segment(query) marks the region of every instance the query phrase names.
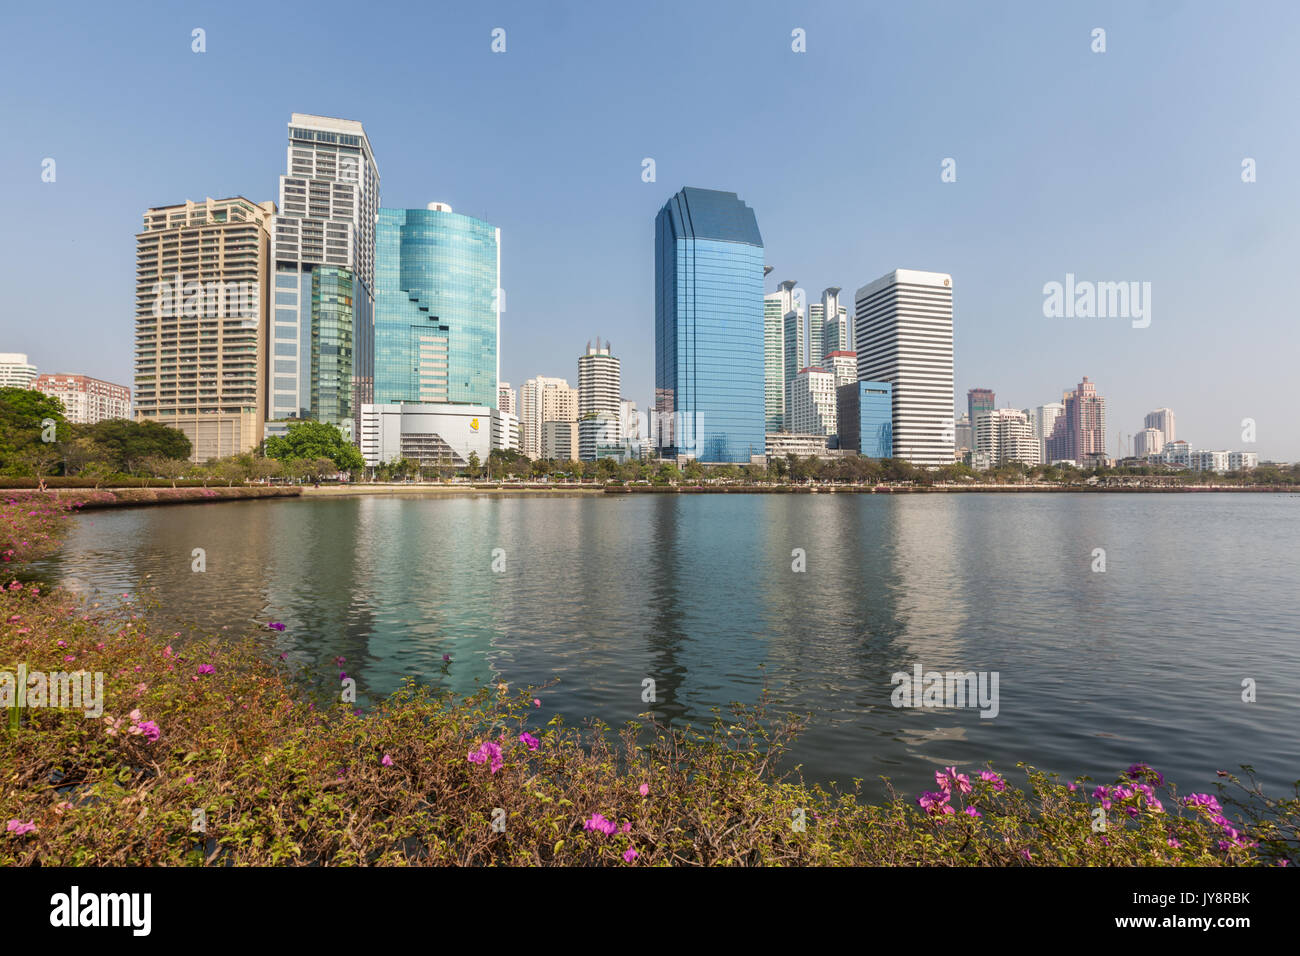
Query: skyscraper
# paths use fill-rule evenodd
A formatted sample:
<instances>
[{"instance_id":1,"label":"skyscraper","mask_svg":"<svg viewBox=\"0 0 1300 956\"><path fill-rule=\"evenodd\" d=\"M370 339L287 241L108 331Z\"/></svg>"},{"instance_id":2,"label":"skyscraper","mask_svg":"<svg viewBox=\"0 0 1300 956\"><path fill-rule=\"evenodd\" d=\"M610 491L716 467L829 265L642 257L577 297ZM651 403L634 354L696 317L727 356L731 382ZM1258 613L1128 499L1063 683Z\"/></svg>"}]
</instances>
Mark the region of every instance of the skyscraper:
<instances>
[{"instance_id":1,"label":"skyscraper","mask_svg":"<svg viewBox=\"0 0 1300 956\"><path fill-rule=\"evenodd\" d=\"M978 418L980 413L992 411L997 406L994 390L983 388L973 388L968 391L968 416L973 429L978 427Z\"/></svg>"},{"instance_id":2,"label":"skyscraper","mask_svg":"<svg viewBox=\"0 0 1300 956\"><path fill-rule=\"evenodd\" d=\"M288 125L287 174L280 177L280 212L274 219L271 251L275 279L271 345L269 358L270 402L268 431L283 431L286 419L313 418L339 425L346 434L359 434L360 406L373 400L375 225L380 199L378 168L361 122L294 113Z\"/></svg>"},{"instance_id":3,"label":"skyscraper","mask_svg":"<svg viewBox=\"0 0 1300 956\"><path fill-rule=\"evenodd\" d=\"M837 426L840 451L854 452L872 458L892 458L892 419L893 415L892 386L885 382L860 381L839 386L836 390L837 404Z\"/></svg>"},{"instance_id":4,"label":"skyscraper","mask_svg":"<svg viewBox=\"0 0 1300 956\"><path fill-rule=\"evenodd\" d=\"M822 291L821 302L810 304L810 340L812 347L811 362L819 362L826 368L826 357L833 352L853 351L852 338L852 324L849 319L846 307L840 304L839 295L842 290L838 287L829 287Z\"/></svg>"},{"instance_id":5,"label":"skyscraper","mask_svg":"<svg viewBox=\"0 0 1300 956\"><path fill-rule=\"evenodd\" d=\"M148 209L142 232L137 235L137 268L135 318L135 420L153 420L184 432L192 444L191 460L198 462L248 452L262 440L266 406L269 227L276 208L270 201L259 205L240 197Z\"/></svg>"},{"instance_id":6,"label":"skyscraper","mask_svg":"<svg viewBox=\"0 0 1300 956\"><path fill-rule=\"evenodd\" d=\"M1146 414L1144 421L1144 427L1157 429L1162 435L1162 445L1176 440L1175 419L1174 412L1168 408L1161 408Z\"/></svg>"},{"instance_id":7,"label":"skyscraper","mask_svg":"<svg viewBox=\"0 0 1300 956\"><path fill-rule=\"evenodd\" d=\"M922 466L943 466L953 461L953 329L951 277L947 274L897 269L858 289L855 295L855 344L857 349L859 381L889 382L892 386L893 415L892 455Z\"/></svg>"},{"instance_id":8,"label":"skyscraper","mask_svg":"<svg viewBox=\"0 0 1300 956\"><path fill-rule=\"evenodd\" d=\"M375 403L382 404L403 401L499 406L500 230L485 221L456 213L444 203L429 203L426 209L380 209L376 230L375 363Z\"/></svg>"},{"instance_id":9,"label":"skyscraper","mask_svg":"<svg viewBox=\"0 0 1300 956\"><path fill-rule=\"evenodd\" d=\"M975 451L983 453L992 467L1014 461L1031 466L1040 464L1038 439L1034 436L1032 424L1026 412L1011 408L986 410L982 409L975 428Z\"/></svg>"},{"instance_id":10,"label":"skyscraper","mask_svg":"<svg viewBox=\"0 0 1300 956\"><path fill-rule=\"evenodd\" d=\"M793 291L796 285L794 281L781 282L776 291L764 296L765 426L767 432L781 431L785 426L785 386L786 380L785 315L793 309Z\"/></svg>"},{"instance_id":11,"label":"skyscraper","mask_svg":"<svg viewBox=\"0 0 1300 956\"><path fill-rule=\"evenodd\" d=\"M765 453L764 250L754 211L733 193L687 187L671 197L656 217L656 385L657 443L665 456L690 455L704 462L747 462Z\"/></svg>"},{"instance_id":12,"label":"skyscraper","mask_svg":"<svg viewBox=\"0 0 1300 956\"><path fill-rule=\"evenodd\" d=\"M1070 460L1082 465L1105 455L1105 400L1097 394L1095 385L1085 376L1077 388L1063 394L1064 412L1056 419L1053 430L1047 441L1048 463L1061 460Z\"/></svg>"},{"instance_id":13,"label":"skyscraper","mask_svg":"<svg viewBox=\"0 0 1300 956\"><path fill-rule=\"evenodd\" d=\"M1162 431L1153 427L1146 427L1134 436L1134 447L1133 452L1135 457L1143 458L1160 454L1165 444Z\"/></svg>"},{"instance_id":14,"label":"skyscraper","mask_svg":"<svg viewBox=\"0 0 1300 956\"><path fill-rule=\"evenodd\" d=\"M597 445L614 446L622 439L621 372L619 360L612 355L609 341L605 341L603 348L597 337L595 347L588 343L585 353L578 360L578 390L579 458L583 461L595 461L597 457Z\"/></svg>"}]
</instances>

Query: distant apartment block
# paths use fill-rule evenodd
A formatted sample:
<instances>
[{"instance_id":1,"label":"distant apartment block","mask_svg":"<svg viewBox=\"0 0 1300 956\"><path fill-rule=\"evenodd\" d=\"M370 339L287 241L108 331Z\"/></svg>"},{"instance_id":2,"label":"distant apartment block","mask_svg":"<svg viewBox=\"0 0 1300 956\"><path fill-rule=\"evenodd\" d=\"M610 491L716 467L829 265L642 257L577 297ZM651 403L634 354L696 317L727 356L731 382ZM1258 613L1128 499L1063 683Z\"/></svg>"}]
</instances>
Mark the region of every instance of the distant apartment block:
<instances>
[{"instance_id":1,"label":"distant apartment block","mask_svg":"<svg viewBox=\"0 0 1300 956\"><path fill-rule=\"evenodd\" d=\"M37 367L29 363L27 354L21 353L0 353L0 387L28 388L37 375Z\"/></svg>"},{"instance_id":2,"label":"distant apartment block","mask_svg":"<svg viewBox=\"0 0 1300 956\"><path fill-rule=\"evenodd\" d=\"M1159 454L1163 448L1165 443L1163 432L1159 429L1154 427L1147 427L1134 435L1134 442L1133 451L1135 457L1143 458Z\"/></svg>"},{"instance_id":3,"label":"distant apartment block","mask_svg":"<svg viewBox=\"0 0 1300 956\"><path fill-rule=\"evenodd\" d=\"M558 461L578 460L580 447L579 425L575 421L544 421L542 427L541 458Z\"/></svg>"},{"instance_id":4,"label":"distant apartment block","mask_svg":"<svg viewBox=\"0 0 1300 956\"><path fill-rule=\"evenodd\" d=\"M546 421L577 422L579 389L571 388L566 379L561 378L538 376L525 382L520 391L520 429L522 453L530 459L539 459L543 457L543 426Z\"/></svg>"},{"instance_id":5,"label":"distant apartment block","mask_svg":"<svg viewBox=\"0 0 1300 956\"><path fill-rule=\"evenodd\" d=\"M502 412L511 414L518 415L517 400L516 392L508 382L500 382L498 388L498 401L497 406Z\"/></svg>"},{"instance_id":6,"label":"distant apartment block","mask_svg":"<svg viewBox=\"0 0 1300 956\"><path fill-rule=\"evenodd\" d=\"M192 444L191 460L198 462L248 452L261 442L266 411L266 363L270 226L276 205L236 197L153 208L144 213L144 230L137 235L134 387L136 420L152 420L184 432Z\"/></svg>"},{"instance_id":7,"label":"distant apartment block","mask_svg":"<svg viewBox=\"0 0 1300 956\"><path fill-rule=\"evenodd\" d=\"M1227 470L1232 471L1250 470L1258 467L1259 462L1258 453L1234 451L1228 453Z\"/></svg>"},{"instance_id":8,"label":"distant apartment block","mask_svg":"<svg viewBox=\"0 0 1300 956\"><path fill-rule=\"evenodd\" d=\"M83 375L61 374L41 374L34 379L30 387L51 396L57 397L62 401L68 421L77 424L90 424L109 419L129 419L131 415L131 388Z\"/></svg>"},{"instance_id":9,"label":"distant apartment block","mask_svg":"<svg viewBox=\"0 0 1300 956\"><path fill-rule=\"evenodd\" d=\"M610 343L606 341L603 347L598 336L594 347L588 342L585 352L578 359L578 386L579 460L591 462L597 460L597 445L617 445L622 439L621 367L619 359L612 355Z\"/></svg>"},{"instance_id":10,"label":"distant apartment block","mask_svg":"<svg viewBox=\"0 0 1300 956\"><path fill-rule=\"evenodd\" d=\"M1105 456L1105 399L1097 394L1095 385L1085 376L1076 389L1066 392L1063 397L1064 412L1056 419L1052 432L1046 441L1048 461L1071 460L1083 465Z\"/></svg>"},{"instance_id":11,"label":"distant apartment block","mask_svg":"<svg viewBox=\"0 0 1300 956\"><path fill-rule=\"evenodd\" d=\"M975 429L975 451L980 453L992 468L1012 462L1033 466L1040 464L1039 444L1029 417L1024 411L1012 408L981 410Z\"/></svg>"},{"instance_id":12,"label":"distant apartment block","mask_svg":"<svg viewBox=\"0 0 1300 956\"><path fill-rule=\"evenodd\" d=\"M776 459L785 459L787 455L793 454L799 457L827 457L826 435L791 433L793 432L776 432L766 434L765 449L766 459L769 464Z\"/></svg>"},{"instance_id":13,"label":"distant apartment block","mask_svg":"<svg viewBox=\"0 0 1300 956\"><path fill-rule=\"evenodd\" d=\"M792 423L791 431L802 434L816 434L833 437L836 433L836 396L834 375L820 368L810 367L799 370L789 387L790 414Z\"/></svg>"},{"instance_id":14,"label":"distant apartment block","mask_svg":"<svg viewBox=\"0 0 1300 956\"><path fill-rule=\"evenodd\" d=\"M1170 408L1161 408L1146 414L1144 421L1144 427L1154 429L1160 432L1162 437L1161 445L1176 440L1175 414Z\"/></svg>"},{"instance_id":15,"label":"distant apartment block","mask_svg":"<svg viewBox=\"0 0 1300 956\"><path fill-rule=\"evenodd\" d=\"M836 388L857 381L857 352L846 350L831 350L823 358L821 368L832 374Z\"/></svg>"}]
</instances>

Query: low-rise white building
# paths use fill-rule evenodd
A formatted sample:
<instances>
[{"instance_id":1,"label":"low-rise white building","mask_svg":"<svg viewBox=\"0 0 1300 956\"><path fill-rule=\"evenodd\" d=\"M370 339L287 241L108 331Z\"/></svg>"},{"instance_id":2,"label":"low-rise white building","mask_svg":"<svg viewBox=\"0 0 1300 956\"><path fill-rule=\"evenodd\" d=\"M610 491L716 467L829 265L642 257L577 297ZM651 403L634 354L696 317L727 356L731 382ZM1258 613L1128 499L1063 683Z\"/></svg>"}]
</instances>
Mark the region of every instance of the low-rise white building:
<instances>
[{"instance_id":1,"label":"low-rise white building","mask_svg":"<svg viewBox=\"0 0 1300 956\"><path fill-rule=\"evenodd\" d=\"M1257 453L1236 451L1228 453L1228 471L1250 470L1257 468L1259 461Z\"/></svg>"},{"instance_id":2,"label":"low-rise white building","mask_svg":"<svg viewBox=\"0 0 1300 956\"><path fill-rule=\"evenodd\" d=\"M447 403L394 403L390 404L362 404L360 452L367 466L376 466L402 458L424 465L442 465L459 468L468 465L470 453L476 454L480 464L486 461L494 447L504 448L511 430L507 417L491 406Z\"/></svg>"}]
</instances>

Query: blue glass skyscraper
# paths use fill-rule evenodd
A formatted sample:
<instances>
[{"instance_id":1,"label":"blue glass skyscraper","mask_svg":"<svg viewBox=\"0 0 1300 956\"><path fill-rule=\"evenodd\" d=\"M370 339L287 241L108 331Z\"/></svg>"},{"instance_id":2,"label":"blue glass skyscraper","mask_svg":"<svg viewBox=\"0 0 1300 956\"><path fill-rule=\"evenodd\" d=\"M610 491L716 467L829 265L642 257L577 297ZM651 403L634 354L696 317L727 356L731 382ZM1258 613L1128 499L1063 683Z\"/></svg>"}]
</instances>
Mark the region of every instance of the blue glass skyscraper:
<instances>
[{"instance_id":1,"label":"blue glass skyscraper","mask_svg":"<svg viewBox=\"0 0 1300 956\"><path fill-rule=\"evenodd\" d=\"M498 407L498 348L500 301L500 230L486 222L456 213L442 203L431 203L427 209L380 209L376 232L374 351L374 402L467 403Z\"/></svg>"},{"instance_id":2,"label":"blue glass skyscraper","mask_svg":"<svg viewBox=\"0 0 1300 956\"><path fill-rule=\"evenodd\" d=\"M754 213L735 193L685 187L669 199L656 218L655 287L657 441L664 456L690 455L703 462L746 462L765 453L764 338L764 249Z\"/></svg>"}]
</instances>

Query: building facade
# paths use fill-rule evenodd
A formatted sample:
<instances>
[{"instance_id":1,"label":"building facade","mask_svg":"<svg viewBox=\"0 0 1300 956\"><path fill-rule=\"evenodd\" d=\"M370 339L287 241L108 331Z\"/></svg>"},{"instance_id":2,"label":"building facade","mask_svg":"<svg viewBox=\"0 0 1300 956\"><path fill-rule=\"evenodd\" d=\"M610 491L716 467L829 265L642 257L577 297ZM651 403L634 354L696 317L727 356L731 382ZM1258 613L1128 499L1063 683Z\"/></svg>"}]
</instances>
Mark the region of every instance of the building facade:
<instances>
[{"instance_id":1,"label":"building facade","mask_svg":"<svg viewBox=\"0 0 1300 956\"><path fill-rule=\"evenodd\" d=\"M818 330L816 335L810 335L813 352L810 362L820 362L822 367L828 367L828 358L834 352L854 352L852 323L848 315L847 307L840 303L840 287L829 287L822 291L821 302L810 305L810 325Z\"/></svg>"},{"instance_id":2,"label":"building facade","mask_svg":"<svg viewBox=\"0 0 1300 956\"><path fill-rule=\"evenodd\" d=\"M1029 417L1024 411L1010 408L981 411L975 427L975 451L982 453L991 468L1011 462L1019 462L1030 467L1040 464L1039 442L1035 434Z\"/></svg>"},{"instance_id":3,"label":"building facade","mask_svg":"<svg viewBox=\"0 0 1300 956\"><path fill-rule=\"evenodd\" d=\"M143 231L137 235L134 386L136 420L152 420L184 432L191 443L194 462L249 452L262 440L267 404L267 330L270 227L276 206L237 197L154 208L145 213Z\"/></svg>"},{"instance_id":4,"label":"building facade","mask_svg":"<svg viewBox=\"0 0 1300 956\"><path fill-rule=\"evenodd\" d=\"M283 432L288 419L312 418L337 425L350 437L359 426L361 406L373 400L375 225L380 203L379 172L361 122L296 113L289 118L286 174L280 177L280 209L273 222L271 253L274 278L270 352L268 356L269 410L268 434Z\"/></svg>"},{"instance_id":5,"label":"building facade","mask_svg":"<svg viewBox=\"0 0 1300 956\"><path fill-rule=\"evenodd\" d=\"M375 236L376 260L374 330L374 400L376 404L404 401L465 403L495 407L499 404L500 230L488 222L456 213L444 203L431 203L424 209L380 209Z\"/></svg>"},{"instance_id":6,"label":"building facade","mask_svg":"<svg viewBox=\"0 0 1300 956\"><path fill-rule=\"evenodd\" d=\"M777 459L784 459L791 454L801 457L828 457L826 436L822 435L787 432L776 432L765 435L765 457L768 464Z\"/></svg>"},{"instance_id":7,"label":"building facade","mask_svg":"<svg viewBox=\"0 0 1300 956\"><path fill-rule=\"evenodd\" d=\"M67 420L75 424L90 424L109 419L131 419L131 388L82 375L40 374L31 382L31 388L61 399Z\"/></svg>"},{"instance_id":8,"label":"building facade","mask_svg":"<svg viewBox=\"0 0 1300 956\"><path fill-rule=\"evenodd\" d=\"M833 374L817 367L806 367L797 373L789 388L792 432L803 434L813 434L832 436L836 435L836 403L835 378Z\"/></svg>"},{"instance_id":9,"label":"building facade","mask_svg":"<svg viewBox=\"0 0 1300 956\"><path fill-rule=\"evenodd\" d=\"M793 293L797 283L793 281L784 281L778 285L777 291L764 296L764 307L765 427L767 431L782 431L785 425L786 342L785 315L793 310Z\"/></svg>"},{"instance_id":10,"label":"building facade","mask_svg":"<svg viewBox=\"0 0 1300 956\"><path fill-rule=\"evenodd\" d=\"M1135 457L1141 458L1160 454L1164 445L1164 439L1162 431L1153 427L1147 427L1135 434L1133 451Z\"/></svg>"},{"instance_id":11,"label":"building facade","mask_svg":"<svg viewBox=\"0 0 1300 956\"><path fill-rule=\"evenodd\" d=\"M893 458L892 427L893 416L892 385L887 382L862 381L841 385L836 389L839 448L844 452L853 452L870 458Z\"/></svg>"},{"instance_id":12,"label":"building facade","mask_svg":"<svg viewBox=\"0 0 1300 956\"><path fill-rule=\"evenodd\" d=\"M579 459L583 461L596 461L598 445L617 445L622 439L621 361L612 355L609 341L602 346L598 337L594 346L589 342L584 353L578 360L578 380Z\"/></svg>"},{"instance_id":13,"label":"building facade","mask_svg":"<svg viewBox=\"0 0 1300 956\"><path fill-rule=\"evenodd\" d=\"M27 354L21 353L0 353L0 387L28 388L37 376L37 367L29 363Z\"/></svg>"},{"instance_id":14,"label":"building facade","mask_svg":"<svg viewBox=\"0 0 1300 956\"><path fill-rule=\"evenodd\" d=\"M1144 428L1155 429L1161 433L1161 445L1176 440L1175 414L1170 408L1161 408L1146 414L1144 421Z\"/></svg>"},{"instance_id":15,"label":"building facade","mask_svg":"<svg viewBox=\"0 0 1300 956\"><path fill-rule=\"evenodd\" d=\"M469 464L471 454L476 455L480 464L485 463L494 448L504 448L509 439L509 423L496 408L486 405L431 403L366 403L361 411L360 451L367 466L373 467L400 459L414 460L418 465L463 468Z\"/></svg>"},{"instance_id":16,"label":"building facade","mask_svg":"<svg viewBox=\"0 0 1300 956\"><path fill-rule=\"evenodd\" d=\"M1064 410L1054 423L1053 430L1046 443L1049 463L1060 460L1072 460L1082 465L1105 455L1105 399L1097 394L1096 386L1085 376L1077 388L1064 394L1063 399Z\"/></svg>"},{"instance_id":17,"label":"building facade","mask_svg":"<svg viewBox=\"0 0 1300 956\"><path fill-rule=\"evenodd\" d=\"M892 385L893 416L892 427L893 456L921 466L943 466L953 461L953 322L951 277L947 274L897 269L858 289L855 295L855 338L859 381L884 382Z\"/></svg>"},{"instance_id":18,"label":"building facade","mask_svg":"<svg viewBox=\"0 0 1300 956\"><path fill-rule=\"evenodd\" d=\"M515 391L508 382L500 382L498 388L498 396L497 407L503 412L518 416L517 399Z\"/></svg>"},{"instance_id":19,"label":"building facade","mask_svg":"<svg viewBox=\"0 0 1300 956\"><path fill-rule=\"evenodd\" d=\"M547 421L577 422L579 398L578 390L570 387L566 379L560 378L539 376L525 382L520 391L520 423L521 449L524 455L532 459L543 458L543 425Z\"/></svg>"},{"instance_id":20,"label":"building facade","mask_svg":"<svg viewBox=\"0 0 1300 956\"><path fill-rule=\"evenodd\" d=\"M563 461L578 460L580 452L580 440L579 423L574 421L563 421L549 420L542 423L541 457L548 460Z\"/></svg>"},{"instance_id":21,"label":"building facade","mask_svg":"<svg viewBox=\"0 0 1300 956\"><path fill-rule=\"evenodd\" d=\"M655 232L656 443L665 457L692 456L703 462L748 462L765 449L766 395L764 324L764 250L754 211L732 193L686 187L670 198L656 217Z\"/></svg>"}]
</instances>

